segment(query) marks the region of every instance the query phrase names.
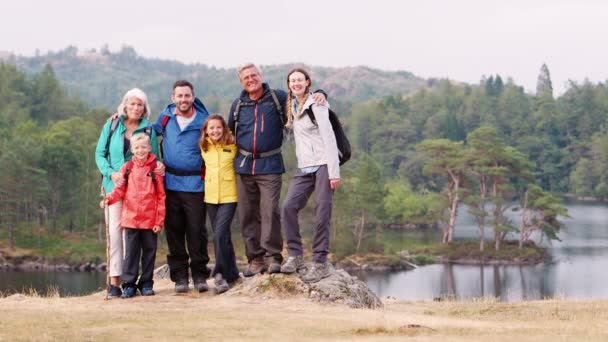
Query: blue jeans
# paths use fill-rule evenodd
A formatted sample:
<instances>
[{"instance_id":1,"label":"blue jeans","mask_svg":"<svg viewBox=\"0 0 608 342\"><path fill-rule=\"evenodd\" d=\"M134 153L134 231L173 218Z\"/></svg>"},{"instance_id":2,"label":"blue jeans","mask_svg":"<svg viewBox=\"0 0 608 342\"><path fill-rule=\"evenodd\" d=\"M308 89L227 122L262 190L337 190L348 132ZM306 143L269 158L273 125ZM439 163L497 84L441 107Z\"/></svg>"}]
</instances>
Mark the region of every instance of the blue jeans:
<instances>
[{"instance_id":1,"label":"blue jeans","mask_svg":"<svg viewBox=\"0 0 608 342\"><path fill-rule=\"evenodd\" d=\"M237 203L211 204L207 203L207 209L214 234L215 266L212 273L212 277L219 272L227 282L233 282L239 278L239 272L236 263L236 259L233 245L231 239L231 233L230 229L232 220L236 211Z\"/></svg>"}]
</instances>

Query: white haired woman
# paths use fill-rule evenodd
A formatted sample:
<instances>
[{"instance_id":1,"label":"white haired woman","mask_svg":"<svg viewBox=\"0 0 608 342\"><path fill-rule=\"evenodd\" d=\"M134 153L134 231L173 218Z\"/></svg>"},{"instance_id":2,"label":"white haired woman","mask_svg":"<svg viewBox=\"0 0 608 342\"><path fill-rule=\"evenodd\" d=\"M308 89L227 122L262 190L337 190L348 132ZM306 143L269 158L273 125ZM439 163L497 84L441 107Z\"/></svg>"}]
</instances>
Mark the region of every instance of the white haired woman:
<instances>
[{"instance_id":1,"label":"white haired woman","mask_svg":"<svg viewBox=\"0 0 608 342\"><path fill-rule=\"evenodd\" d=\"M119 170L124 163L132 159L132 153L130 149L130 138L137 133L149 134L153 153L158 157L158 146L155 133L148 120L150 112L147 96L143 91L137 88L133 88L126 92L117 110L118 115L115 119L107 121L102 129L96 149L96 163L102 175L102 191L109 194L115 186L121 186L125 181ZM107 270L109 276L108 297L120 297L122 292L119 286L123 265L123 243L122 232L120 224L121 220L122 200L109 206L106 217L109 233L110 249ZM157 169L164 169L161 163Z\"/></svg>"}]
</instances>

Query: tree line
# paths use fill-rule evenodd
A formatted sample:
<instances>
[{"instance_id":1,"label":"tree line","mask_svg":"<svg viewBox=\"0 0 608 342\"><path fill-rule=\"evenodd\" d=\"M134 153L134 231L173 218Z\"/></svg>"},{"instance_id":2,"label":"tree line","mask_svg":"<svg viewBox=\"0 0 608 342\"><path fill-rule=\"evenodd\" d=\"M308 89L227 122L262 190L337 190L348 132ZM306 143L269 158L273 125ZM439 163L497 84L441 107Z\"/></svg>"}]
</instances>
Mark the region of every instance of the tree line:
<instances>
[{"instance_id":1,"label":"tree line","mask_svg":"<svg viewBox=\"0 0 608 342\"><path fill-rule=\"evenodd\" d=\"M517 234L525 241L534 229L551 232L550 226L559 227L552 219L564 213L554 206L555 215L538 216L541 201L554 204L556 194L572 193L579 196L608 197L608 135L606 131L608 116L608 94L605 83L572 82L563 96L554 97L548 67L542 66L536 94L529 94L511 80L504 81L499 75L485 77L476 85L459 84L449 80L427 80L427 86L413 93L391 95L364 101L329 93L353 145L354 159L343 167L343 185L335 196L333 240L342 244L333 249L343 254L379 249L369 237L387 228L399 228L410 225L420 227L449 223L451 180L452 176L437 169L439 152L433 149L453 150L459 158L446 156L445 163L460 160L462 172L458 190L453 192L485 226L493 227L495 247L510 232ZM99 186L99 175L94 162L94 149L102 126L111 108L93 108L78 97L70 96L58 80L52 67L48 64L39 73L28 76L11 64L0 63L0 155L3 171L0 175L0 232L13 241L22 232L41 229L52 234L68 231L94 231L101 219L96 203ZM507 164L491 167L471 157L489 157L492 153L499 154ZM503 213L515 206L524 213L519 224L507 222ZM286 164L292 171L296 164L293 148L287 145L285 155ZM497 149L491 150L481 150L489 145ZM305 219L312 217L311 212L305 212ZM112 108L117 99L106 107Z\"/></svg>"}]
</instances>

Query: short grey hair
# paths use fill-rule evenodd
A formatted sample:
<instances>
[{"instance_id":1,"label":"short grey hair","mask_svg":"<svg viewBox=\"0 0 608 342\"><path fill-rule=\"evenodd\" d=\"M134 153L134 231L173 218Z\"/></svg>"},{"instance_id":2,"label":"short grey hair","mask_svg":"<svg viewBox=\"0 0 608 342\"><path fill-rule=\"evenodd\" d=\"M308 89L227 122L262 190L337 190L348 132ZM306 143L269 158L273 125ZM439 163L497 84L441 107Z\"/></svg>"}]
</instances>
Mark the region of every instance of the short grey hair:
<instances>
[{"instance_id":1,"label":"short grey hair","mask_svg":"<svg viewBox=\"0 0 608 342\"><path fill-rule=\"evenodd\" d=\"M243 70L251 68L255 68L259 75L262 75L261 69L255 64L251 62L247 62L247 63L242 64L237 67L238 76L240 77L241 74Z\"/></svg>"},{"instance_id":2,"label":"short grey hair","mask_svg":"<svg viewBox=\"0 0 608 342\"><path fill-rule=\"evenodd\" d=\"M119 115L126 116L125 108L129 99L133 97L140 99L144 104L145 111L143 117L149 119L151 112L148 101L147 95L141 89L137 88L133 88L126 92L120 104L117 109L117 112Z\"/></svg>"}]
</instances>

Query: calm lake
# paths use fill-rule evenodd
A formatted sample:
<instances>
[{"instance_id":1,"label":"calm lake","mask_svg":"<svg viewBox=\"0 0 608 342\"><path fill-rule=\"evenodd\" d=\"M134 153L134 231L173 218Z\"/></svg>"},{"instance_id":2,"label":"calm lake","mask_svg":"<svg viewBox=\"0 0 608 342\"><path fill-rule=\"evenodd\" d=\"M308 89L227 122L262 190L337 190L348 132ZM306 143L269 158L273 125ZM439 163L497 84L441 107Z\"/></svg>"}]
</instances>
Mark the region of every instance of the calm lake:
<instances>
[{"instance_id":1,"label":"calm lake","mask_svg":"<svg viewBox=\"0 0 608 342\"><path fill-rule=\"evenodd\" d=\"M367 282L371 289L381 297L389 296L406 300L424 300L440 298L454 298L461 299L485 297L494 297L504 301L516 301L549 298L594 299L608 299L608 210L607 204L571 203L567 205L571 217L564 219L565 227L559 234L561 241L554 241L550 244L546 241L542 244L548 248L553 260L549 263L530 266L480 266L458 265L429 265L410 271L387 273L362 273L358 276ZM455 232L455 238L477 238L477 228L471 218L462 211Z\"/></svg>"},{"instance_id":2,"label":"calm lake","mask_svg":"<svg viewBox=\"0 0 608 342\"><path fill-rule=\"evenodd\" d=\"M429 300L439 298L452 298L463 299L485 297L495 297L504 301L516 301L557 297L577 299L608 299L608 208L607 204L571 203L567 205L571 218L564 219L566 226L560 233L561 242L556 241L551 244L544 242L552 256L551 263L529 266L488 266L434 265L424 266L414 270L388 273L362 273L356 274L368 284L373 291L381 297L392 297L405 300ZM0 292L5 293L22 292L28 289L35 289L40 293L46 293L50 287L54 287L63 295L86 294L103 289L106 273L98 272L85 273L73 272L0 272ZM460 214L456 230L456 239L477 237L477 228L464 209ZM397 232L390 234L390 238L405 241L413 237L420 238L420 232ZM425 238L440 239L439 232L435 232Z\"/></svg>"}]
</instances>

